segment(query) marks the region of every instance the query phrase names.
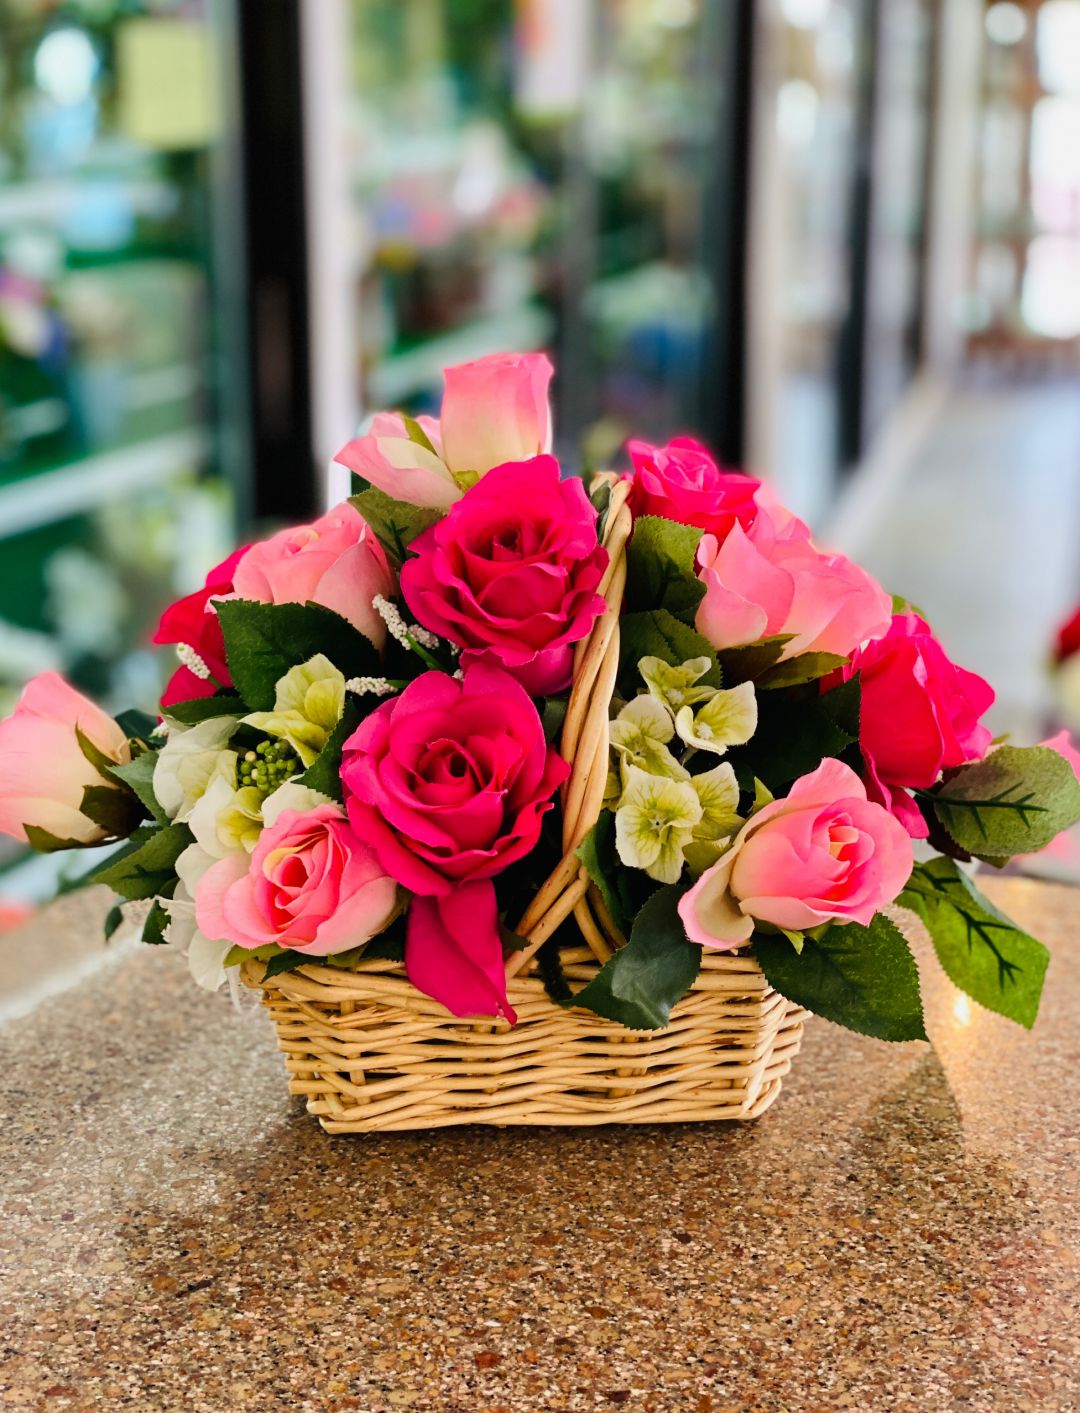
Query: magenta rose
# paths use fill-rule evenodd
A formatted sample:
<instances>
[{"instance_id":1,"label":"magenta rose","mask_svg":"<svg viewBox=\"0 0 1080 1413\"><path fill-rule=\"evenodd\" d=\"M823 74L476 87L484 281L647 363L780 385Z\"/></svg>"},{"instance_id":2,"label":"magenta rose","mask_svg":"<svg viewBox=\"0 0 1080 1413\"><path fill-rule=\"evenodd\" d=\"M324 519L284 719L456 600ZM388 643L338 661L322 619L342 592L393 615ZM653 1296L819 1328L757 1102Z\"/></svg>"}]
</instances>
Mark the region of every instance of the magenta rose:
<instances>
[{"instance_id":1,"label":"magenta rose","mask_svg":"<svg viewBox=\"0 0 1080 1413\"><path fill-rule=\"evenodd\" d=\"M579 479L561 479L556 459L545 456L494 468L449 510L447 516L411 543L416 556L407 560L401 572L402 593L415 618L424 626L464 648L462 662L487 661L503 667L533 695L545 695L567 688L572 676L573 644L586 636L606 603L597 590L609 558L598 542L595 511Z\"/></svg>"},{"instance_id":2,"label":"magenta rose","mask_svg":"<svg viewBox=\"0 0 1080 1413\"><path fill-rule=\"evenodd\" d=\"M891 598L868 573L841 554L823 552L813 544L808 527L794 516L762 506L749 531L736 523L722 541L708 533L702 537L697 554L698 573L706 592L697 612L696 627L717 650L742 646L779 634L793 635L780 654L785 660L810 651L846 656L867 640L886 633L891 615Z\"/></svg>"},{"instance_id":3,"label":"magenta rose","mask_svg":"<svg viewBox=\"0 0 1080 1413\"><path fill-rule=\"evenodd\" d=\"M380 541L354 506L345 501L310 524L289 528L251 546L236 565L233 575L233 597L273 604L314 602L343 616L379 649L385 644L386 624L371 603L376 594L389 598L394 592L394 578Z\"/></svg>"},{"instance_id":4,"label":"magenta rose","mask_svg":"<svg viewBox=\"0 0 1080 1413\"><path fill-rule=\"evenodd\" d=\"M438 671L425 673L367 717L344 745L341 773L349 816L357 833L371 844L385 870L418 896L409 910L405 968L417 986L459 1015L503 1013L509 1016L492 878L534 848L554 791L568 775L568 767L546 742L537 710L524 689L503 671L479 661L465 668L462 682Z\"/></svg>"},{"instance_id":5,"label":"magenta rose","mask_svg":"<svg viewBox=\"0 0 1080 1413\"><path fill-rule=\"evenodd\" d=\"M205 937L252 949L271 943L317 957L344 951L366 942L384 928L397 908L397 883L379 863L374 851L358 836L339 807L328 803L306 811L286 808L268 820L250 857L243 850L216 861L201 877L194 892L197 926Z\"/></svg>"},{"instance_id":6,"label":"magenta rose","mask_svg":"<svg viewBox=\"0 0 1080 1413\"><path fill-rule=\"evenodd\" d=\"M865 787L855 772L838 760L827 757L815 771L797 780L787 796L767 804L742 827L728 850L679 901L679 912L690 940L711 949L728 950L749 941L757 921L794 932L832 921L868 924L876 912L899 896L912 870L913 852L909 835L887 810L868 799Z\"/></svg>"},{"instance_id":7,"label":"magenta rose","mask_svg":"<svg viewBox=\"0 0 1080 1413\"><path fill-rule=\"evenodd\" d=\"M983 678L952 663L924 620L913 612L894 615L886 635L857 652L849 663L825 681L825 688L859 673L861 688L860 748L866 764L869 794L892 810L914 838L927 838L927 824L907 789L931 787L945 770L982 758L989 747L992 733L979 720L994 701L994 691Z\"/></svg>"},{"instance_id":8,"label":"magenta rose","mask_svg":"<svg viewBox=\"0 0 1080 1413\"><path fill-rule=\"evenodd\" d=\"M636 440L627 443L634 470L629 503L634 516L656 516L701 529L722 540L736 522L748 529L759 511L755 498L761 482L741 473L720 470L706 448L690 437L677 437L661 448Z\"/></svg>"}]
</instances>

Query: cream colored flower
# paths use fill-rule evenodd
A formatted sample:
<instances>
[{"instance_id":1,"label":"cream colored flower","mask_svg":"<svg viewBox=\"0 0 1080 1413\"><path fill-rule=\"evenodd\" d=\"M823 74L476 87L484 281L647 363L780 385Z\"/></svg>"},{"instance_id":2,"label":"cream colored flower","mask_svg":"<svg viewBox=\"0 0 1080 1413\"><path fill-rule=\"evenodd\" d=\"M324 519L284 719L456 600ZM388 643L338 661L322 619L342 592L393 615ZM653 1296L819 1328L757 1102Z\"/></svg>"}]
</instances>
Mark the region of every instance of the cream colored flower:
<instances>
[{"instance_id":1,"label":"cream colored flower","mask_svg":"<svg viewBox=\"0 0 1080 1413\"><path fill-rule=\"evenodd\" d=\"M154 795L170 819L181 822L186 820L214 777L219 774L229 778L230 770L235 781L235 753L224 748L238 725L235 717L215 717L188 728L181 728L174 724L164 745L158 754L153 777Z\"/></svg>"},{"instance_id":2,"label":"cream colored flower","mask_svg":"<svg viewBox=\"0 0 1080 1413\"><path fill-rule=\"evenodd\" d=\"M755 691L752 683L748 682L729 690L718 691L695 712L691 706L685 706L676 713L675 726L679 736L690 747L723 755L729 747L744 744L751 739L757 726L758 715Z\"/></svg>"},{"instance_id":3,"label":"cream colored flower","mask_svg":"<svg viewBox=\"0 0 1080 1413\"><path fill-rule=\"evenodd\" d=\"M274 711L253 713L243 718L244 723L255 727L274 737L287 741L306 768L314 762L340 719L344 704L346 687L344 675L322 653L289 670L276 684Z\"/></svg>"},{"instance_id":4,"label":"cream colored flower","mask_svg":"<svg viewBox=\"0 0 1080 1413\"><path fill-rule=\"evenodd\" d=\"M674 737L675 730L670 713L655 699L648 695L642 695L629 702L620 712L610 729L610 742L621 758L624 787L627 767L634 766L649 774L677 780L687 780L688 773L669 751L666 744Z\"/></svg>"},{"instance_id":5,"label":"cream colored flower","mask_svg":"<svg viewBox=\"0 0 1080 1413\"><path fill-rule=\"evenodd\" d=\"M663 883L672 883L678 880L683 866L683 852L702 816L702 807L693 785L687 780L677 780L649 774L630 764L625 770L625 788L616 816L616 847L620 860L628 866L642 869L651 877Z\"/></svg>"},{"instance_id":6,"label":"cream colored flower","mask_svg":"<svg viewBox=\"0 0 1080 1413\"><path fill-rule=\"evenodd\" d=\"M215 860L242 849L249 853L254 849L263 825L262 810L263 796L254 786L237 787L236 755L232 754L232 770L227 774L223 766L192 810L187 822L198 844Z\"/></svg>"},{"instance_id":7,"label":"cream colored flower","mask_svg":"<svg viewBox=\"0 0 1080 1413\"><path fill-rule=\"evenodd\" d=\"M706 685L694 686L713 664L708 657L703 656L688 660L675 667L659 658L647 656L638 661L639 671L649 690L650 695L670 710L673 716L684 706L708 700L717 689Z\"/></svg>"},{"instance_id":8,"label":"cream colored flower","mask_svg":"<svg viewBox=\"0 0 1080 1413\"><path fill-rule=\"evenodd\" d=\"M717 840L735 835L744 822L737 812L739 789L734 770L730 764L723 762L706 772L691 776L690 782L696 793L702 809L701 821L694 831L695 838Z\"/></svg>"}]
</instances>

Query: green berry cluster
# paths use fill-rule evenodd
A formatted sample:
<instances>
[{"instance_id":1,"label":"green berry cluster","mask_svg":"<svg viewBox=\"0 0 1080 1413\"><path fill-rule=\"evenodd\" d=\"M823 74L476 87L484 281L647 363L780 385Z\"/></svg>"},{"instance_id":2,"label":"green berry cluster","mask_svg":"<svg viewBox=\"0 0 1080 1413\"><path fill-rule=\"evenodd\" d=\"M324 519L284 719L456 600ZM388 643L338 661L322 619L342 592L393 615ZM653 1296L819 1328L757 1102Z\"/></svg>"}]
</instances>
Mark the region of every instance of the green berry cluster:
<instances>
[{"instance_id":1,"label":"green berry cluster","mask_svg":"<svg viewBox=\"0 0 1080 1413\"><path fill-rule=\"evenodd\" d=\"M255 748L247 751L240 759L238 770L240 787L254 787L266 796L299 772L301 765L299 758L287 742L278 740L264 740Z\"/></svg>"}]
</instances>

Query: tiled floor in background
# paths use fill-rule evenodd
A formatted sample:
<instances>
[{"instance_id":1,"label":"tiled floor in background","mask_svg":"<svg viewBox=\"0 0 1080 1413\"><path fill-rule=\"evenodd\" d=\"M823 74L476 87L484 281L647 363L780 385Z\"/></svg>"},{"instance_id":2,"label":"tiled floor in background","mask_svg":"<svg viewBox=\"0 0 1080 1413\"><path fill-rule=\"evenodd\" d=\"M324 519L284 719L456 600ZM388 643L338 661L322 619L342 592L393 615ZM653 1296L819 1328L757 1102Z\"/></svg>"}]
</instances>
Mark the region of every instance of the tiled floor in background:
<instances>
[{"instance_id":1,"label":"tiled floor in background","mask_svg":"<svg viewBox=\"0 0 1080 1413\"><path fill-rule=\"evenodd\" d=\"M1044 736L1051 708L1044 664L1056 624L1080 596L1080 385L1072 381L1007 387L958 387L951 395L889 495L885 511L850 550L891 590L908 596L924 610L952 657L991 680L999 694L990 721L996 732L1011 731L1023 744Z\"/></svg>"}]
</instances>

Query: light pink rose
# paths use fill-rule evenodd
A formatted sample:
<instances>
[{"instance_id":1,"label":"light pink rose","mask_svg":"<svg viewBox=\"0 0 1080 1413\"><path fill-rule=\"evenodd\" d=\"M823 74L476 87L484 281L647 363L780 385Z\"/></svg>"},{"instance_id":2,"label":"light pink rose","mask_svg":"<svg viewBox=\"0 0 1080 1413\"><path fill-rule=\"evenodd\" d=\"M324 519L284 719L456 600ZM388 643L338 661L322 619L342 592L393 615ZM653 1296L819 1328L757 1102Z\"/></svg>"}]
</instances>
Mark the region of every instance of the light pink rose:
<instances>
[{"instance_id":1,"label":"light pink rose","mask_svg":"<svg viewBox=\"0 0 1080 1413\"><path fill-rule=\"evenodd\" d=\"M914 866L911 840L904 828L885 808L868 800L863 784L855 772L838 760L827 757L815 771L797 780L788 795L765 806L742 827L729 849L680 900L679 911L690 940L711 949L728 950L749 941L757 921L791 931L805 930L829 921L869 923L876 912L899 896Z\"/></svg>"},{"instance_id":2,"label":"light pink rose","mask_svg":"<svg viewBox=\"0 0 1080 1413\"><path fill-rule=\"evenodd\" d=\"M1044 747L1053 751L1067 761L1080 780L1080 752L1074 744L1071 736L1068 730L1063 729L1055 735L1040 743Z\"/></svg>"},{"instance_id":3,"label":"light pink rose","mask_svg":"<svg viewBox=\"0 0 1080 1413\"><path fill-rule=\"evenodd\" d=\"M76 726L99 751L116 763L130 761L130 750L125 733L109 716L55 673L49 672L32 679L26 686L12 715L0 723L0 831L27 843L26 825L45 830L59 839L94 845L107 837L103 829L80 812L84 788L117 783L104 779L82 750L76 736Z\"/></svg>"},{"instance_id":4,"label":"light pink rose","mask_svg":"<svg viewBox=\"0 0 1080 1413\"><path fill-rule=\"evenodd\" d=\"M398 501L444 510L459 499L465 486L497 465L526 460L551 450L551 421L547 390L554 369L544 354L496 354L444 370L445 388L440 421L423 417L416 419L431 449L412 439L400 413L381 413L374 418L368 433L346 444L335 460Z\"/></svg>"},{"instance_id":5,"label":"light pink rose","mask_svg":"<svg viewBox=\"0 0 1080 1413\"><path fill-rule=\"evenodd\" d=\"M354 832L341 807L328 803L307 811L285 809L264 829L252 854L233 853L213 864L195 886L195 910L198 929L206 938L253 949L269 943L315 956L341 952L364 943L383 929L393 914L397 903L397 884L380 865L373 850Z\"/></svg>"},{"instance_id":6,"label":"light pink rose","mask_svg":"<svg viewBox=\"0 0 1080 1413\"><path fill-rule=\"evenodd\" d=\"M395 590L394 577L379 540L358 511L346 501L308 525L286 529L250 547L233 571L233 597L267 603L318 603L347 619L380 650L386 638L386 624L371 604L375 595L392 596Z\"/></svg>"},{"instance_id":7,"label":"light pink rose","mask_svg":"<svg viewBox=\"0 0 1080 1413\"><path fill-rule=\"evenodd\" d=\"M784 522L761 504L757 516L749 531L736 521L721 544L714 535L704 534L698 548L698 572L707 590L697 612L696 627L718 649L739 647L779 634L795 635L782 652L784 660L812 651L846 656L866 641L885 634L891 621L891 599L871 576L843 555L822 552L813 545L808 527L792 515Z\"/></svg>"}]
</instances>

